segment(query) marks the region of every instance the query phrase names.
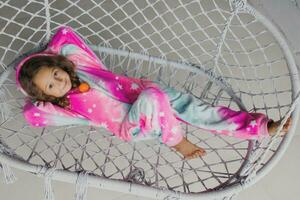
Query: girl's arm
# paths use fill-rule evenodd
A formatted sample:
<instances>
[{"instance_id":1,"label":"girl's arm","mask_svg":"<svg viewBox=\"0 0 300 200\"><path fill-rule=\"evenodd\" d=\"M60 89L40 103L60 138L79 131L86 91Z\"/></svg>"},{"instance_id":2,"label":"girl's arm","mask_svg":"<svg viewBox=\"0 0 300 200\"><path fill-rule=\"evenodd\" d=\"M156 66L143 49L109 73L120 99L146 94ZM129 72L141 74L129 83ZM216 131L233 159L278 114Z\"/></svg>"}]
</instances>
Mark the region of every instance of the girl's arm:
<instances>
[{"instance_id":1,"label":"girl's arm","mask_svg":"<svg viewBox=\"0 0 300 200\"><path fill-rule=\"evenodd\" d=\"M92 125L90 121L84 117L78 114L71 111L69 111L53 104L49 102L38 102L32 103L31 100L27 99L25 106L23 108L23 114L27 122L32 126L38 127L51 126L60 126L76 124L79 125Z\"/></svg>"},{"instance_id":2,"label":"girl's arm","mask_svg":"<svg viewBox=\"0 0 300 200\"><path fill-rule=\"evenodd\" d=\"M65 56L72 61L77 65L96 68L98 69L107 70L105 66L97 56L89 47L80 36L75 33L71 27L65 26L61 26L63 27L60 27L52 38L48 45L46 52L49 52L57 54L61 54Z\"/></svg>"}]
</instances>

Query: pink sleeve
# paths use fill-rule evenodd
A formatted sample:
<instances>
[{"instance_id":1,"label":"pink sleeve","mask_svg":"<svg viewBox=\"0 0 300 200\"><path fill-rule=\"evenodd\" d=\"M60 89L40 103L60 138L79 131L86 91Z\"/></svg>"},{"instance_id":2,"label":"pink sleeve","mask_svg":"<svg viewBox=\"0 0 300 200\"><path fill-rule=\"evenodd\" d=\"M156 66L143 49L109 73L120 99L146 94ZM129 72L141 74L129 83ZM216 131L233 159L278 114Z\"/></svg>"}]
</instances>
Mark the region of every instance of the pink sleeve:
<instances>
[{"instance_id":1,"label":"pink sleeve","mask_svg":"<svg viewBox=\"0 0 300 200\"><path fill-rule=\"evenodd\" d=\"M85 125L91 125L91 121L84 117L78 114L71 111L69 111L53 104L49 102L43 102L39 104L35 103L33 103L28 99L25 104L23 108L23 114L27 122L32 126L38 127L51 126L61 126L74 124Z\"/></svg>"},{"instance_id":2,"label":"pink sleeve","mask_svg":"<svg viewBox=\"0 0 300 200\"><path fill-rule=\"evenodd\" d=\"M49 52L58 54L62 54L62 49L67 46L74 46L76 47L76 51L69 52L68 51L66 56L76 64L82 66L86 65L90 67L95 67L99 69L108 70L105 66L97 56L84 41L80 36L75 33L71 27L65 26L61 26L53 36L45 52Z\"/></svg>"}]
</instances>

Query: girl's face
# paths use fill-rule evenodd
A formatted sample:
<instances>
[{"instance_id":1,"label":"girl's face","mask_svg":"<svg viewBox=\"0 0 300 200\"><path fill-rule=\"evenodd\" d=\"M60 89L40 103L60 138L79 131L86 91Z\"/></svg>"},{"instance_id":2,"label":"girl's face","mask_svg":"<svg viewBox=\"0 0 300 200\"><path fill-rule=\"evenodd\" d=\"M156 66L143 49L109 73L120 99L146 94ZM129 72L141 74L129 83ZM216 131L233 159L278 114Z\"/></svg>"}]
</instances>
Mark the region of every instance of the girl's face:
<instances>
[{"instance_id":1,"label":"girl's face","mask_svg":"<svg viewBox=\"0 0 300 200\"><path fill-rule=\"evenodd\" d=\"M72 87L70 78L68 73L58 67L45 67L43 66L34 77L33 81L37 86L40 89L47 95L50 95L56 97L61 97L65 95Z\"/></svg>"}]
</instances>

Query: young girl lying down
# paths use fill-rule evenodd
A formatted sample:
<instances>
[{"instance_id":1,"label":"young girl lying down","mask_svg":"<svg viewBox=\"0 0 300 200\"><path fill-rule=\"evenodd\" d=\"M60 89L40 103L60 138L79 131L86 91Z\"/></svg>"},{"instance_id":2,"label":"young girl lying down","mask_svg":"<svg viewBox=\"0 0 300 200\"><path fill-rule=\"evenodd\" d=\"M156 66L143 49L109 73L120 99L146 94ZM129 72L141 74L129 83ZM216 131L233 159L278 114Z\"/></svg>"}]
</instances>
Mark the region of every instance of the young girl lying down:
<instances>
[{"instance_id":1,"label":"young girl lying down","mask_svg":"<svg viewBox=\"0 0 300 200\"><path fill-rule=\"evenodd\" d=\"M239 111L233 111L226 107L214 107L201 101L187 94L183 93L154 81L132 78L112 73L105 67L101 61L76 33L69 27L60 27L49 43L45 51L28 56L17 65L16 78L17 87L28 97L23 111L25 119L33 126L39 127L46 126L60 126L74 124L91 125L105 128L124 141L134 141L152 138L157 138L163 143L177 150L187 159L205 155L205 150L188 141L183 135L184 131L180 125L180 121L212 132L216 134L222 134L243 139L256 139L273 135L279 126L280 122L274 122L261 113L250 113ZM287 131L291 123L290 118L284 126L283 134Z\"/></svg>"}]
</instances>

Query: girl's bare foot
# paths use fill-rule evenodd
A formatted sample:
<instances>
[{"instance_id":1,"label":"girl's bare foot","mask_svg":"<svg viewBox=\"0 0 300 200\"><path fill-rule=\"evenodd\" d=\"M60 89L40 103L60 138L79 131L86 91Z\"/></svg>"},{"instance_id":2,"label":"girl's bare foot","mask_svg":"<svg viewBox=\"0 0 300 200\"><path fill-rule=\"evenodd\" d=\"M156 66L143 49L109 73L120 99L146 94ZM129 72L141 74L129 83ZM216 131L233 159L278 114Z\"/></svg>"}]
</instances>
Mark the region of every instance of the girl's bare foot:
<instances>
[{"instance_id":1,"label":"girl's bare foot","mask_svg":"<svg viewBox=\"0 0 300 200\"><path fill-rule=\"evenodd\" d=\"M279 127L281 122L279 121L276 122L272 121L268 123L268 132L270 136L271 136L275 135L277 130ZM291 117L289 117L283 127L281 131L280 136L284 136L288 131L289 127L290 128L292 121Z\"/></svg>"},{"instance_id":2,"label":"girl's bare foot","mask_svg":"<svg viewBox=\"0 0 300 200\"><path fill-rule=\"evenodd\" d=\"M172 147L174 148L183 155L185 159L192 159L197 157L204 156L206 153L204 149L197 146L189 141L185 138L184 138L176 145Z\"/></svg>"}]
</instances>

